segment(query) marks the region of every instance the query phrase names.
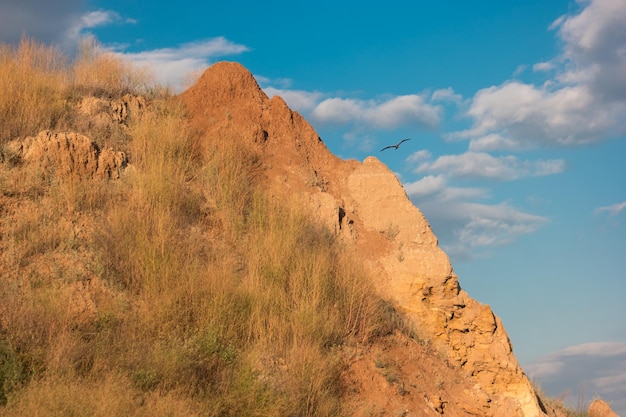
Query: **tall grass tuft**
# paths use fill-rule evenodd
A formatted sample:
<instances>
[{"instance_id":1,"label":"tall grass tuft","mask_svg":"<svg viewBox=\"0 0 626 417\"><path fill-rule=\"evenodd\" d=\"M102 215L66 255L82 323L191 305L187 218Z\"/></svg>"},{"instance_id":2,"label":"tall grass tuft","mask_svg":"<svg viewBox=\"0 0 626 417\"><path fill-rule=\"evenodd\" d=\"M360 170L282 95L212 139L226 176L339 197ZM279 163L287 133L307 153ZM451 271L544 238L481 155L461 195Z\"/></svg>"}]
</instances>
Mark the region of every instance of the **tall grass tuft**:
<instances>
[{"instance_id":1,"label":"tall grass tuft","mask_svg":"<svg viewBox=\"0 0 626 417\"><path fill-rule=\"evenodd\" d=\"M102 47L95 38L89 37L82 40L79 44L78 56L74 62L71 71L73 94L88 95L111 98L120 97L127 93L140 94L155 92L156 86L153 75L147 67L139 67L123 59L117 54Z\"/></svg>"},{"instance_id":2,"label":"tall grass tuft","mask_svg":"<svg viewBox=\"0 0 626 417\"><path fill-rule=\"evenodd\" d=\"M33 135L44 129L53 128L69 115L63 93L68 81L67 76L68 61L61 52L53 47L46 46L24 37L17 47L0 43L0 145L18 137Z\"/></svg>"}]
</instances>

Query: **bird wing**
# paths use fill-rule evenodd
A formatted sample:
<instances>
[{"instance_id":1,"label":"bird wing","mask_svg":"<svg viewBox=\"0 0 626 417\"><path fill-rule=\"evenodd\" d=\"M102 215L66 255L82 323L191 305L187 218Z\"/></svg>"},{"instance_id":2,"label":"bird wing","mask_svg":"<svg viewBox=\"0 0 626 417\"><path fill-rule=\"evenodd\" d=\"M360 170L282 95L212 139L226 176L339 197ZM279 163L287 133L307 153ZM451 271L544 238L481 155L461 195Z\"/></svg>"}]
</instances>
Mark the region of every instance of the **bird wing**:
<instances>
[{"instance_id":1,"label":"bird wing","mask_svg":"<svg viewBox=\"0 0 626 417\"><path fill-rule=\"evenodd\" d=\"M410 140L410 138L406 138L408 139L404 139L395 145L393 145L387 146L382 149L381 148L381 152L387 149L392 148L398 149L401 144L406 141Z\"/></svg>"}]
</instances>

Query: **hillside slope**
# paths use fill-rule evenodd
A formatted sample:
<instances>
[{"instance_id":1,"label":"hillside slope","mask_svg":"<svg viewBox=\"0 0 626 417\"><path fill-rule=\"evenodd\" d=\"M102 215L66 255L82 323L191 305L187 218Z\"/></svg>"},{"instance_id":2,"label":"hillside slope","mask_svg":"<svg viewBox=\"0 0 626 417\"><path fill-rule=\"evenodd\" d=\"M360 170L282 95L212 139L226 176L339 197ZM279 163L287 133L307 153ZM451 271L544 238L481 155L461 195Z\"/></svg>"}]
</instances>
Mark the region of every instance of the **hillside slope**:
<instances>
[{"instance_id":1,"label":"hillside slope","mask_svg":"<svg viewBox=\"0 0 626 417\"><path fill-rule=\"evenodd\" d=\"M443 403L458 403L467 415L500 416L537 416L543 414L531 385L515 359L508 337L501 322L486 305L482 305L468 296L462 289L446 255L437 245L437 240L423 215L409 200L395 175L373 156L362 162L340 160L330 153L312 127L296 112L291 111L280 97L267 98L250 73L239 64L223 62L208 68L197 83L181 95L194 122L204 134L204 141L228 140L233 136L241 137L259 153L267 186L274 195L300 201L301 207L343 238L346 247L352 248L376 276L378 289L404 313L420 337L427 339L446 357L462 378L470 380L471 390L461 395L457 392L437 392Z\"/></svg>"},{"instance_id":2,"label":"hillside slope","mask_svg":"<svg viewBox=\"0 0 626 417\"><path fill-rule=\"evenodd\" d=\"M0 45L0 393L0 414L7 417L28 415L145 416L518 416L559 415L551 402L541 404L516 360L501 322L488 306L479 304L460 288L457 276L422 213L410 202L396 176L376 158L344 161L331 154L312 126L278 97L268 98L248 71L239 64L224 62L211 66L191 89L175 97L153 86L113 55L90 54L70 64L53 49L24 39L17 48Z\"/></svg>"}]
</instances>

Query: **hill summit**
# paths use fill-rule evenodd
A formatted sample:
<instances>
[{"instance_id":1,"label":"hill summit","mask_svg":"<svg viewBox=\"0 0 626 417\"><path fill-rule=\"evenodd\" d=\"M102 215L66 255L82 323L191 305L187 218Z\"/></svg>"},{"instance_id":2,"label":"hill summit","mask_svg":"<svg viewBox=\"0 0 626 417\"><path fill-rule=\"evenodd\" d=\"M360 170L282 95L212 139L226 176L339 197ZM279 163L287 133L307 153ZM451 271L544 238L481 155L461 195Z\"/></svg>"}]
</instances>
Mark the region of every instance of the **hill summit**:
<instances>
[{"instance_id":1,"label":"hill summit","mask_svg":"<svg viewBox=\"0 0 626 417\"><path fill-rule=\"evenodd\" d=\"M392 398L408 408L417 407L452 415L536 417L544 414L528 379L517 362L503 324L487 305L482 305L462 290L447 256L438 246L437 239L421 211L410 202L398 178L381 162L371 155L362 162L341 160L332 154L309 123L277 96L270 98L263 92L250 72L238 63L220 62L208 68L195 85L181 94L193 122L203 133L203 142L228 141L237 135L259 154L264 182L274 197L298 201L301 208L342 238L346 250L353 250L376 277L377 288L407 320L411 328L445 359L443 367L451 369L457 376L457 383L439 380L435 391L403 396L389 394L379 406L384 408ZM362 379L367 370L361 369L361 379L353 382L361 387L351 394L355 403L367 404L371 391ZM398 373L407 372L419 357L399 364ZM360 364L356 359L352 364L353 372Z\"/></svg>"}]
</instances>

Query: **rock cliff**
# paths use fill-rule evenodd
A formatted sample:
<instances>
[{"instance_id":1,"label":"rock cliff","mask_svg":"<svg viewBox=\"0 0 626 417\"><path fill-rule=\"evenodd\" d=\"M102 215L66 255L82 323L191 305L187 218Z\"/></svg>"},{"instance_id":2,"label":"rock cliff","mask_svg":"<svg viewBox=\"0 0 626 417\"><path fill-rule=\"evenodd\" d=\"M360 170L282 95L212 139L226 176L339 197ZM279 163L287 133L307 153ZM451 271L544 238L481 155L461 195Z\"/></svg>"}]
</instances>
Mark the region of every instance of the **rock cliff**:
<instances>
[{"instance_id":1,"label":"rock cliff","mask_svg":"<svg viewBox=\"0 0 626 417\"><path fill-rule=\"evenodd\" d=\"M506 332L500 320L487 305L480 304L463 291L447 256L438 246L437 239L420 210L411 203L396 176L382 162L371 156L362 162L341 160L332 154L309 123L299 114L291 110L280 97L268 98L249 71L237 63L221 62L209 67L195 85L180 95L194 123L204 134L205 143L242 138L260 157L267 187L274 196L298 201L305 210L325 224L345 241L347 247L355 249L377 278L378 290L394 304L423 340L428 340L448 365L464 381L456 383L456 391L439 384L439 394L423 397L424 409L402 410L407 414L420 412L424 415L520 416L531 417L544 415L529 381L516 360ZM356 360L352 363L353 371L360 361Z\"/></svg>"}]
</instances>

